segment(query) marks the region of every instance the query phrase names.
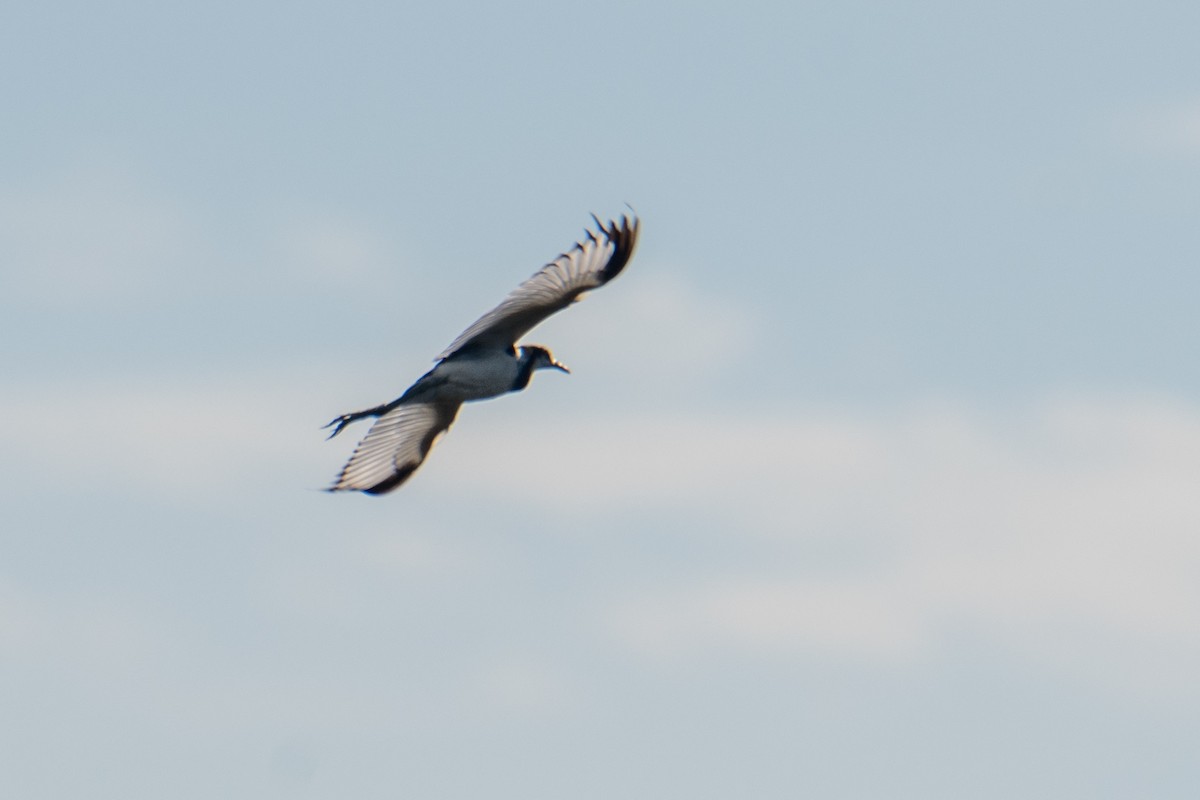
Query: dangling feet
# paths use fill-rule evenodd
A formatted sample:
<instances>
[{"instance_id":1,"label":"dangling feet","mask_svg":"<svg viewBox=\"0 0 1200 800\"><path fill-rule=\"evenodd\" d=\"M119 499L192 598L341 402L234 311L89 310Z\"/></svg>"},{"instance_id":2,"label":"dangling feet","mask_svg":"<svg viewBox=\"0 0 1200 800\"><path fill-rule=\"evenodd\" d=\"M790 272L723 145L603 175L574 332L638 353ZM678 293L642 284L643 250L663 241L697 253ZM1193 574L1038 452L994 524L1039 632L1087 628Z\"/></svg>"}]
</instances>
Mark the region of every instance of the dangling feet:
<instances>
[{"instance_id":1,"label":"dangling feet","mask_svg":"<svg viewBox=\"0 0 1200 800\"><path fill-rule=\"evenodd\" d=\"M378 406L367 410L346 414L336 418L326 425L321 427L324 429L336 426L326 439L332 439L332 438L337 435L349 424L361 419L368 417L379 417L388 410L388 406Z\"/></svg>"}]
</instances>

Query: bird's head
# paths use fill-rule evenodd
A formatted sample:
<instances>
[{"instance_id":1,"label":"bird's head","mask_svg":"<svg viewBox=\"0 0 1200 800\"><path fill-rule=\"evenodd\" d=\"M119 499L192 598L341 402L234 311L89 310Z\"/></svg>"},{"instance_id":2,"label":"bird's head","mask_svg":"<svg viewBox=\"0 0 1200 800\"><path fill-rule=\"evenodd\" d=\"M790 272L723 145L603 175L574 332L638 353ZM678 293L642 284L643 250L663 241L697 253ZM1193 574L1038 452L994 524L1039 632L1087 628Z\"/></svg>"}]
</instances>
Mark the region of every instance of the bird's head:
<instances>
[{"instance_id":1,"label":"bird's head","mask_svg":"<svg viewBox=\"0 0 1200 800\"><path fill-rule=\"evenodd\" d=\"M556 361L548 349L539 345L529 345L521 347L521 359L529 361L532 365L532 370L545 369L555 369L569 374L570 370L564 365Z\"/></svg>"}]
</instances>

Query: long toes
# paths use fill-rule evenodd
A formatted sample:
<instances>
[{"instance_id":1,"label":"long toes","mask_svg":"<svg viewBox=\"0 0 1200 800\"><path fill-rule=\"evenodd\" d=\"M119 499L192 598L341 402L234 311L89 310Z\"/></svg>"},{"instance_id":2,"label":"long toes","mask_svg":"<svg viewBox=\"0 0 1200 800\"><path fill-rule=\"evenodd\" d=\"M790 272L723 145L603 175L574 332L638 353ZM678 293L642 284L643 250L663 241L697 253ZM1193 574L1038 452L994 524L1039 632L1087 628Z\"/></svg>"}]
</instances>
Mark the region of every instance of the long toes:
<instances>
[{"instance_id":1,"label":"long toes","mask_svg":"<svg viewBox=\"0 0 1200 800\"><path fill-rule=\"evenodd\" d=\"M327 436L327 440L332 438L340 433L348 423L350 420L348 415L344 415L333 420L329 423L323 426L322 429L327 429L334 426L334 430Z\"/></svg>"}]
</instances>

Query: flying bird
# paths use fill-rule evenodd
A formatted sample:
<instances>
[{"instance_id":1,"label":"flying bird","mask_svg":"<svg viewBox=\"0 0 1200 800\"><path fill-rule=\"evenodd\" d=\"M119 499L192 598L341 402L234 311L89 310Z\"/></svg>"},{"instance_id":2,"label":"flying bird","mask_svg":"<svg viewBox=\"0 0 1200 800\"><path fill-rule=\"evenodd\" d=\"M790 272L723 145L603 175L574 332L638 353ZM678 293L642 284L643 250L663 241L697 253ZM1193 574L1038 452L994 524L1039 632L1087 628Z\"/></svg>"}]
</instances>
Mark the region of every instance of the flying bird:
<instances>
[{"instance_id":1,"label":"flying bird","mask_svg":"<svg viewBox=\"0 0 1200 800\"><path fill-rule=\"evenodd\" d=\"M418 469L442 434L452 425L463 402L482 400L526 389L535 370L552 369L570 373L543 345L517 345L517 341L546 318L578 301L586 291L605 285L622 271L631 259L638 237L639 219L627 215L606 224L593 215L597 230L585 229L586 236L518 286L506 299L467 328L437 357L435 366L393 402L338 417L324 427L334 427L329 439L357 420L375 417L375 421L358 445L329 491L360 491L370 494L383 494L398 488Z\"/></svg>"}]
</instances>

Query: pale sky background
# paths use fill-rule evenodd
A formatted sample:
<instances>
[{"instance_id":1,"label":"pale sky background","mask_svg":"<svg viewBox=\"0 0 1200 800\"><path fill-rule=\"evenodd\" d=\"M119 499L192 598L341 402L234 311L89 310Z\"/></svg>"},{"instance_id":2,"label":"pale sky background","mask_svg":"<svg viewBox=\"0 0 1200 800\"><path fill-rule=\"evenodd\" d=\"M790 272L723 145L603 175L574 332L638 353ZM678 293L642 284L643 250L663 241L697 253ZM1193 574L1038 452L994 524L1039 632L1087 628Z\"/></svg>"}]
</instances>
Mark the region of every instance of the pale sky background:
<instances>
[{"instance_id":1,"label":"pale sky background","mask_svg":"<svg viewBox=\"0 0 1200 800\"><path fill-rule=\"evenodd\" d=\"M0 336L0 795L9 798L647 798L1195 798L1200 778L1200 3L1042 1L997 3L6 3L0 16ZM620 215L628 201L644 220L640 251L620 279L535 332L575 374L538 374L527 393L469 407L423 469L400 492L380 498L323 494L365 425L327 443L318 427L339 414L396 398L458 332L581 234L589 213Z\"/></svg>"}]
</instances>

